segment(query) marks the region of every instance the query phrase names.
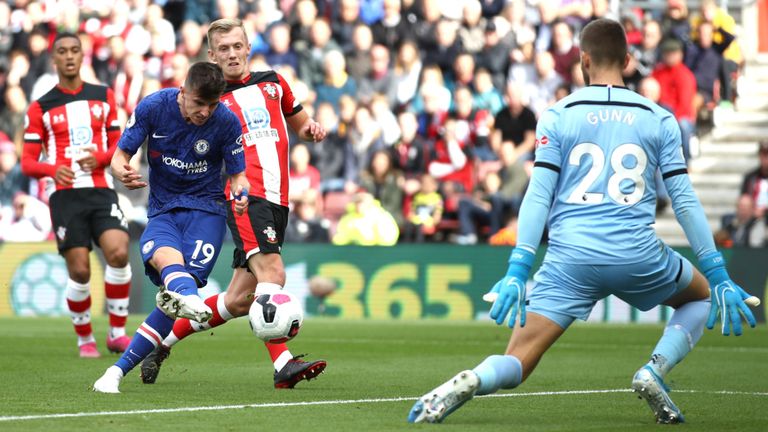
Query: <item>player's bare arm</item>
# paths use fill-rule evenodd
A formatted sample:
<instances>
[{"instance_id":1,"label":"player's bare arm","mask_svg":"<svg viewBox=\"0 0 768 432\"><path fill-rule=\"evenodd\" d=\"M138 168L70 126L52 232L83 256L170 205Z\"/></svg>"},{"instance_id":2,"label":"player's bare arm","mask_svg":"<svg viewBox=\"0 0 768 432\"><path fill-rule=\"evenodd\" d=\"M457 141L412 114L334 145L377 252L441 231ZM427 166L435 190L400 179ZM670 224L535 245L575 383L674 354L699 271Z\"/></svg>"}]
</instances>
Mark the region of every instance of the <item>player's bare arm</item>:
<instances>
[{"instance_id":1,"label":"player's bare arm","mask_svg":"<svg viewBox=\"0 0 768 432\"><path fill-rule=\"evenodd\" d=\"M123 183L126 188L131 189L139 189L147 186L147 182L142 181L142 175L137 172L130 164L131 159L131 155L119 148L117 148L111 161L111 168L114 177Z\"/></svg>"},{"instance_id":2,"label":"player's bare arm","mask_svg":"<svg viewBox=\"0 0 768 432\"><path fill-rule=\"evenodd\" d=\"M318 142L323 140L327 134L324 128L317 122L310 118L306 112L300 110L300 112L290 117L286 118L287 123L302 140Z\"/></svg>"}]
</instances>

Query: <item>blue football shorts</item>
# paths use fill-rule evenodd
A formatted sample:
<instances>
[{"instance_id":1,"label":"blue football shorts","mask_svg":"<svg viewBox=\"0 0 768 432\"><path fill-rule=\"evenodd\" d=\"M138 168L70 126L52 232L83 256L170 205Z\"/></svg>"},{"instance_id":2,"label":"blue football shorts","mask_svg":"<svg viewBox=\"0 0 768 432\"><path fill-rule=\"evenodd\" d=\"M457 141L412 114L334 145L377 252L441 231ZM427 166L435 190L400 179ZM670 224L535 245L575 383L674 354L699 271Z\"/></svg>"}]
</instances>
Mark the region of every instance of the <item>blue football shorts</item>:
<instances>
[{"instance_id":1,"label":"blue football shorts","mask_svg":"<svg viewBox=\"0 0 768 432\"><path fill-rule=\"evenodd\" d=\"M148 262L159 247L170 247L181 252L184 258L186 270L195 278L199 288L206 285L207 279L215 264L221 249L226 229L226 216L197 210L179 208L150 218L140 240L142 258L145 265L145 273L155 285L159 286L163 285L160 275Z\"/></svg>"},{"instance_id":2,"label":"blue football shorts","mask_svg":"<svg viewBox=\"0 0 768 432\"><path fill-rule=\"evenodd\" d=\"M623 265L598 265L558 263L545 260L541 267L534 277L535 283L528 298L529 302L527 310L544 316L555 322L563 328L567 328L575 319L587 319L596 302L612 294L641 311L650 310L690 285L693 277L693 266L689 261L666 245L662 244L658 254L642 262Z\"/></svg>"}]
</instances>

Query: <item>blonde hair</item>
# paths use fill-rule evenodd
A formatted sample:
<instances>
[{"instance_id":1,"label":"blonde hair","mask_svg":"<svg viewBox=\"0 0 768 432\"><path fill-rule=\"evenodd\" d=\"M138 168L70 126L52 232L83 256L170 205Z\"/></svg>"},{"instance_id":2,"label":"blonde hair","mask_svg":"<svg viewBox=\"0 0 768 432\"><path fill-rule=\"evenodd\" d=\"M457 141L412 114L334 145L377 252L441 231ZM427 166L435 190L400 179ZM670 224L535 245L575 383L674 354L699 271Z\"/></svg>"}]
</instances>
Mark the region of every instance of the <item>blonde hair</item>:
<instances>
[{"instance_id":1,"label":"blonde hair","mask_svg":"<svg viewBox=\"0 0 768 432\"><path fill-rule=\"evenodd\" d=\"M213 35L217 33L226 33L238 27L242 30L247 43L247 33L245 27L240 19L228 18L223 18L215 21L211 23L208 29L207 34L209 48L214 48L211 46Z\"/></svg>"}]
</instances>

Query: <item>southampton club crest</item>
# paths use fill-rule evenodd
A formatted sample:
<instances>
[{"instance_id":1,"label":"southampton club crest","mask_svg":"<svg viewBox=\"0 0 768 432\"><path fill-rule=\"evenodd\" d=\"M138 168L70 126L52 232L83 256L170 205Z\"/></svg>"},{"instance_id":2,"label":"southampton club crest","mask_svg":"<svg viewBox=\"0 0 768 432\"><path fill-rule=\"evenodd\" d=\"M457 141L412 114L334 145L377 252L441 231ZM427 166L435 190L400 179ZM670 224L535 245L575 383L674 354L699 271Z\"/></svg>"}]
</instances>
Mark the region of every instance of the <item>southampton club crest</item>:
<instances>
[{"instance_id":1,"label":"southampton club crest","mask_svg":"<svg viewBox=\"0 0 768 432\"><path fill-rule=\"evenodd\" d=\"M277 242L276 232L273 227L269 226L267 228L263 230L263 233L267 236L267 240L268 242L273 244Z\"/></svg>"},{"instance_id":2,"label":"southampton club crest","mask_svg":"<svg viewBox=\"0 0 768 432\"><path fill-rule=\"evenodd\" d=\"M263 88L264 92L267 93L268 98L271 99L277 99L278 95L278 91L276 86L275 85L271 83L267 83Z\"/></svg>"},{"instance_id":3,"label":"southampton club crest","mask_svg":"<svg viewBox=\"0 0 768 432\"><path fill-rule=\"evenodd\" d=\"M210 146L207 140L202 139L197 141L196 141L194 145L194 149L197 154L201 156L205 154L209 151L210 147Z\"/></svg>"},{"instance_id":4,"label":"southampton club crest","mask_svg":"<svg viewBox=\"0 0 768 432\"><path fill-rule=\"evenodd\" d=\"M101 118L103 111L100 105L93 105L91 109L92 115L93 113L94 118L99 119Z\"/></svg>"}]
</instances>

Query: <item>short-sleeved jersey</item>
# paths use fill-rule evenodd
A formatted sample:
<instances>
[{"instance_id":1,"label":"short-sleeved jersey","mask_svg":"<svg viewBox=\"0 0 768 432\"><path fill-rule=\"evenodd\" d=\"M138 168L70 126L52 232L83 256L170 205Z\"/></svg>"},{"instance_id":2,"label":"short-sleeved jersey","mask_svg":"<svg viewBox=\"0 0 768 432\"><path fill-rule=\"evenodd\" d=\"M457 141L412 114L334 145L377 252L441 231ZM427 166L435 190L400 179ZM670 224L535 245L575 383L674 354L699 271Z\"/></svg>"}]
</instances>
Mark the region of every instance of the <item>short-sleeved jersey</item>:
<instances>
[{"instance_id":1,"label":"short-sleeved jersey","mask_svg":"<svg viewBox=\"0 0 768 432\"><path fill-rule=\"evenodd\" d=\"M74 183L70 186L49 183L56 188L48 191L76 188L113 188L112 176L107 169L120 134L120 128L117 119L115 100L112 90L104 86L85 83L80 88L72 92L57 85L42 97L30 105L25 119L24 152L22 159L22 167L26 175L38 178L55 176L57 168L63 164L74 170ZM77 161L84 147L95 145L93 153L100 165L94 169L87 172L81 169Z\"/></svg>"},{"instance_id":2,"label":"short-sleeved jersey","mask_svg":"<svg viewBox=\"0 0 768 432\"><path fill-rule=\"evenodd\" d=\"M246 174L251 186L250 195L262 198L279 205L288 206L289 179L289 142L286 118L296 114L302 110L302 106L294 97L290 87L281 75L273 71L253 72L242 81L229 82L221 102L228 107L238 116L242 128L246 165Z\"/></svg>"},{"instance_id":3,"label":"short-sleeved jersey","mask_svg":"<svg viewBox=\"0 0 768 432\"><path fill-rule=\"evenodd\" d=\"M654 229L656 199L655 174L658 168L665 177L687 173L682 153L679 127L673 115L647 99L623 87L591 86L575 92L544 112L537 126L536 166L559 171L559 178L549 215L549 240L548 259L557 262L604 264L634 263L658 251L659 245Z\"/></svg>"},{"instance_id":4,"label":"short-sleeved jersey","mask_svg":"<svg viewBox=\"0 0 768 432\"><path fill-rule=\"evenodd\" d=\"M204 125L198 126L186 122L181 113L177 98L180 89L163 89L144 98L139 104L127 123L126 128L118 144L119 148L129 154L134 155L144 141L148 139L149 185L148 216L150 217L178 208L196 209L222 215L226 215L225 202L221 177L222 163L226 163L226 171L230 176L241 172L245 169L240 124L236 116L226 107L219 105Z\"/></svg>"}]
</instances>

